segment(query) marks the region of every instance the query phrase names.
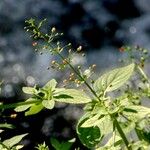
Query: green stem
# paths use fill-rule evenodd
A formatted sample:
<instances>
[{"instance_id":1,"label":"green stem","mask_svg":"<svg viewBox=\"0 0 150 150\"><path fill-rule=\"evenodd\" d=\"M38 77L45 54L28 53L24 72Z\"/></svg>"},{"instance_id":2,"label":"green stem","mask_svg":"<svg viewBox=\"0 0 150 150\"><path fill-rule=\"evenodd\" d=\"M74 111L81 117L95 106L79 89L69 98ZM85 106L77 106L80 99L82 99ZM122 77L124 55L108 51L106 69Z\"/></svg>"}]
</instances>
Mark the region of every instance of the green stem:
<instances>
[{"instance_id":1,"label":"green stem","mask_svg":"<svg viewBox=\"0 0 150 150\"><path fill-rule=\"evenodd\" d=\"M128 150L132 150L132 149L129 145L128 138L127 140L126 136L120 126L117 120L114 116L111 116L114 121L114 123L117 129L125 144Z\"/></svg>"},{"instance_id":2,"label":"green stem","mask_svg":"<svg viewBox=\"0 0 150 150\"><path fill-rule=\"evenodd\" d=\"M27 102L21 102L9 104L3 104L5 105L1 104L0 106L0 110L5 109L15 108L16 107L30 104L35 104L40 102L38 101L29 101Z\"/></svg>"},{"instance_id":3,"label":"green stem","mask_svg":"<svg viewBox=\"0 0 150 150\"><path fill-rule=\"evenodd\" d=\"M88 87L95 97L99 100L99 97L98 96L92 88L87 82L80 74L76 69L75 71L75 68L68 62L67 62L70 67L79 78L84 81L85 85ZM64 57L59 53L58 54L64 61Z\"/></svg>"}]
</instances>

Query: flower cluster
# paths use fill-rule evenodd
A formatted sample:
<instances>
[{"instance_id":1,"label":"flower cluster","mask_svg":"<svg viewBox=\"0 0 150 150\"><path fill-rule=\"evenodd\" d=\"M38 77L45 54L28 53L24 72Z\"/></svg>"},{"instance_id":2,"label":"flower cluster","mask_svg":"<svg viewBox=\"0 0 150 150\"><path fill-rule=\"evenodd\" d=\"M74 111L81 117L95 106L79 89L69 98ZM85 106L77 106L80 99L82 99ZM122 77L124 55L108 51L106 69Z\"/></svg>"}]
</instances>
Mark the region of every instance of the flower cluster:
<instances>
[{"instance_id":1,"label":"flower cluster","mask_svg":"<svg viewBox=\"0 0 150 150\"><path fill-rule=\"evenodd\" d=\"M25 26L26 31L31 33L31 38L32 36L34 40L32 43L33 48L34 46L35 51L40 53L42 56L43 52L49 51L51 54L56 56L56 59L55 59L50 62L50 66L47 67L47 69L51 69L50 68L57 70L64 70L69 66L72 70L68 77L67 78L63 80L64 86L65 86L69 83L74 83L78 86L77 87L86 82L90 82L93 83L92 75L94 72L96 65L94 64L89 67L90 68L85 69L84 70L80 63L80 65L75 65L74 67L74 57L79 54L83 57L86 55L83 52L83 48L80 44L76 49L72 48L72 43L69 43L65 45L62 42L61 43L59 38L64 34L62 33L58 33L55 27L52 27L48 33L50 34L44 33L40 30L42 25L46 20L44 20L41 22L37 24L34 19L29 19L31 20L26 21L26 28Z\"/></svg>"},{"instance_id":2,"label":"flower cluster","mask_svg":"<svg viewBox=\"0 0 150 150\"><path fill-rule=\"evenodd\" d=\"M145 48L143 48L137 45L137 46L132 47L128 46L123 46L120 48L119 49L120 52L127 52L129 57L127 58L130 58L131 61L136 63L139 64L143 69L144 65L144 64L146 61L150 56L147 49Z\"/></svg>"}]
</instances>

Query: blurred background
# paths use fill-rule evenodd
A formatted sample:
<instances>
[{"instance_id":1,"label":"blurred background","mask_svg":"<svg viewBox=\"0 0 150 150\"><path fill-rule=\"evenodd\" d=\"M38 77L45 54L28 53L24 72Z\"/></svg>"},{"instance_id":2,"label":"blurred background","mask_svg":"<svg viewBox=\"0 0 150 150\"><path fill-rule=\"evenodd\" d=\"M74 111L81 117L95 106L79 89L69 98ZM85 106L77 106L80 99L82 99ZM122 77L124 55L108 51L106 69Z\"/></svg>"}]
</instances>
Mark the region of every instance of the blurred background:
<instances>
[{"instance_id":1,"label":"blurred background","mask_svg":"<svg viewBox=\"0 0 150 150\"><path fill-rule=\"evenodd\" d=\"M24 20L31 18L35 18L37 21L42 19L47 18L47 26L51 27L55 26L59 31L64 32L64 41L72 43L74 47L82 45L86 54L86 59L82 62L86 65L94 63L97 64L97 73L112 67L116 65L120 57L122 57L118 49L124 45L139 45L150 50L150 0L23 0L0 0L0 79L4 81L1 98L0 99L7 103L24 99L24 96L21 90L21 87L26 85L31 86L35 84L44 85L49 80L54 77L61 78L61 73L60 75L52 70L48 70L46 69L53 57L45 53L41 56L34 53L32 46L32 41L24 30ZM16 126L15 130L6 131L6 135L2 135L3 138L10 137L14 135L27 132L31 134L24 140L26 147L23 149L32 149L37 144L45 141L48 145L50 137L55 137L59 139L69 139L76 137L75 128L76 120L82 115L82 110L80 106L78 107L65 105L50 111L44 111L32 117L23 117L23 114L19 114L15 119L8 117L12 111L6 111L5 113L6 117L0 119L0 122L5 122L14 123ZM78 138L75 147L80 145Z\"/></svg>"}]
</instances>

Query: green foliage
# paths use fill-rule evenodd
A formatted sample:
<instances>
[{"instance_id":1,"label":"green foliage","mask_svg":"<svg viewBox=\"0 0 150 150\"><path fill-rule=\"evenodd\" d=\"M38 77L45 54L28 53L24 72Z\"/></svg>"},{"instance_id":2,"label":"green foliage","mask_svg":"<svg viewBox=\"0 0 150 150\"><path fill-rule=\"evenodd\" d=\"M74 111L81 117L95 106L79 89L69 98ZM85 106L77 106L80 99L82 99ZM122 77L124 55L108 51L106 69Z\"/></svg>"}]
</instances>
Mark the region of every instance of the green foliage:
<instances>
[{"instance_id":1,"label":"green foliage","mask_svg":"<svg viewBox=\"0 0 150 150\"><path fill-rule=\"evenodd\" d=\"M149 116L150 114L150 108L142 106L132 105L130 106L128 106L124 108L123 114L129 118L130 120L134 120L137 121Z\"/></svg>"},{"instance_id":2,"label":"green foliage","mask_svg":"<svg viewBox=\"0 0 150 150\"><path fill-rule=\"evenodd\" d=\"M3 141L2 143L0 140L0 149L1 149L4 150L2 149L11 150L18 150L22 148L24 146L22 145L16 145L28 134L20 134L22 135L18 135L11 138Z\"/></svg>"},{"instance_id":3,"label":"green foliage","mask_svg":"<svg viewBox=\"0 0 150 150\"><path fill-rule=\"evenodd\" d=\"M95 81L94 86L95 91L99 94L102 92L106 93L107 92L115 90L122 86L130 77L133 73L135 64L131 64L125 67L120 68L112 70L113 71L107 72L107 73L103 75Z\"/></svg>"},{"instance_id":4,"label":"green foliage","mask_svg":"<svg viewBox=\"0 0 150 150\"><path fill-rule=\"evenodd\" d=\"M73 64L73 56L82 53L81 56L86 56L82 52L82 46L80 46L73 51L70 43L64 46L59 40L58 37L64 35L61 33L57 33L54 27L47 33L43 33L41 30L42 25L46 20L39 23L32 19L26 21L26 30L31 33L31 37L34 39L33 46L36 52L40 52L40 54L47 51L58 58L57 61L52 59L51 65L48 69L51 67L57 70L63 70L66 68L71 70L68 78L63 81L65 87L57 87L57 83L55 79L51 80L42 87L22 87L22 91L31 97L23 102L11 104L0 104L0 110L9 109L13 108L18 113L23 111L25 112L25 116L37 114L44 109L48 109L50 110L54 108L56 103L80 104L84 104L84 113L79 120L76 127L77 134L82 144L90 149L99 150L146 150L150 149L150 108L143 105L143 100L149 101L150 97L150 81L144 70L146 59L150 58L146 49L138 48L124 47L120 48L120 52L127 52L129 59L124 61L129 65L124 65L124 67L117 68L104 74L97 79L93 78L94 69L96 66L95 64L84 70L81 65L77 66ZM17 143L27 134L23 134L4 141L0 143L0 149L4 148L14 150L19 149ZM56 150L70 150L74 141L60 142L52 137L51 144ZM47 150L50 148L44 143L38 145L36 148L40 150ZM9 125L1 124L0 127L12 127ZM130 136L133 132L136 136ZM132 82L130 79L132 75L133 77ZM64 49L68 52L63 53ZM69 83L71 87L66 85Z\"/></svg>"},{"instance_id":5,"label":"green foliage","mask_svg":"<svg viewBox=\"0 0 150 150\"><path fill-rule=\"evenodd\" d=\"M21 112L26 110L32 106L34 104L28 104L24 103L26 104L24 105L19 106L14 109L16 112ZM26 102L32 102L36 101L34 98L30 98L25 101Z\"/></svg>"},{"instance_id":6,"label":"green foliage","mask_svg":"<svg viewBox=\"0 0 150 150\"><path fill-rule=\"evenodd\" d=\"M55 149L56 150L70 150L72 145L75 141L75 139L72 139L66 142L60 142L56 139L55 138L51 138L51 140L50 140L52 145Z\"/></svg>"},{"instance_id":7,"label":"green foliage","mask_svg":"<svg viewBox=\"0 0 150 150\"><path fill-rule=\"evenodd\" d=\"M40 112L43 108L49 109L53 109L55 105L55 102L73 103L76 104L82 104L90 102L91 100L84 92L74 89L56 88L57 83L55 79L52 79L41 88L33 87L23 87L23 91L24 93L32 95L33 96L25 101L28 102L36 102L31 104L29 103L28 103L24 105L16 107L15 110L17 112L19 112L27 110L25 113L26 116L36 114Z\"/></svg>"},{"instance_id":8,"label":"green foliage","mask_svg":"<svg viewBox=\"0 0 150 150\"><path fill-rule=\"evenodd\" d=\"M89 102L92 100L83 92L78 90L72 89L67 89L63 90L59 92L58 91L54 97L54 100L60 102L68 103L79 104L84 104Z\"/></svg>"},{"instance_id":9,"label":"green foliage","mask_svg":"<svg viewBox=\"0 0 150 150\"><path fill-rule=\"evenodd\" d=\"M83 116L82 117L79 121L77 127L77 131L79 138L83 144L84 145L88 147L89 148L94 148L100 141L102 137L99 127L95 126L94 128L94 126L86 127L82 127L82 124L89 118L90 114L88 113Z\"/></svg>"},{"instance_id":10,"label":"green foliage","mask_svg":"<svg viewBox=\"0 0 150 150\"><path fill-rule=\"evenodd\" d=\"M39 113L44 107L41 103L39 104L35 104L31 106L29 110L25 112L25 116L32 115Z\"/></svg>"},{"instance_id":11,"label":"green foliage","mask_svg":"<svg viewBox=\"0 0 150 150\"><path fill-rule=\"evenodd\" d=\"M11 124L3 123L4 124L0 124L0 129L3 128L7 128L11 129L15 127Z\"/></svg>"}]
</instances>

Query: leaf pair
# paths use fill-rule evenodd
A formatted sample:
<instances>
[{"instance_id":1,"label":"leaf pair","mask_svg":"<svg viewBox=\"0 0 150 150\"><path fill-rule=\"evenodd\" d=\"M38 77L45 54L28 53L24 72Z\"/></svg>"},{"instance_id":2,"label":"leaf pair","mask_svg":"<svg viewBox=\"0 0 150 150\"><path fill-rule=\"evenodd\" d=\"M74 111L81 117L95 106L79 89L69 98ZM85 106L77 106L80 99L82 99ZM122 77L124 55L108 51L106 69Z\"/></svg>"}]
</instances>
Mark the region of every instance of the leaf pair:
<instances>
[{"instance_id":1,"label":"leaf pair","mask_svg":"<svg viewBox=\"0 0 150 150\"><path fill-rule=\"evenodd\" d=\"M24 87L23 90L26 93L32 95L32 97L26 100L24 105L20 106L19 105L16 109L15 107L15 111L19 112L24 111L28 109L30 109L29 110L25 112L25 116L35 114L39 112L44 108L51 109L53 109L55 105L55 102L71 103L76 104L81 104L90 102L91 100L84 92L74 89L56 88L57 83L55 79L53 79L49 81L43 88L39 88L38 90L34 87Z\"/></svg>"}]
</instances>

